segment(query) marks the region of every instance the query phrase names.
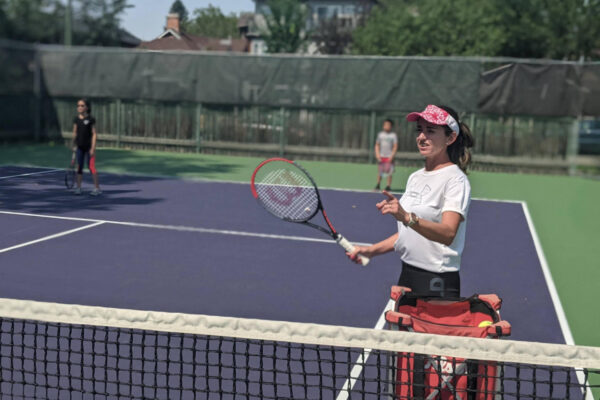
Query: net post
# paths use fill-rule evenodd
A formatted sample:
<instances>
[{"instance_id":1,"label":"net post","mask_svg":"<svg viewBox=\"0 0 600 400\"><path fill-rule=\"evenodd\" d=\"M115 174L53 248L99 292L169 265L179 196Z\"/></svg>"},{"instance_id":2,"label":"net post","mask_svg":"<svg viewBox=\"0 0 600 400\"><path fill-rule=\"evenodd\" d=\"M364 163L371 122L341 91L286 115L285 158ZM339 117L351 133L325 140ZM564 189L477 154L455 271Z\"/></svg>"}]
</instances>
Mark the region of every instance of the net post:
<instances>
[{"instance_id":1,"label":"net post","mask_svg":"<svg viewBox=\"0 0 600 400\"><path fill-rule=\"evenodd\" d=\"M373 148L375 139L375 125L376 113L375 111L371 111L370 115L369 134L368 146L369 146L368 150L369 158L368 157L369 164L372 164L374 160Z\"/></svg>"},{"instance_id":2,"label":"net post","mask_svg":"<svg viewBox=\"0 0 600 400\"><path fill-rule=\"evenodd\" d=\"M202 110L202 104L200 103L196 103L195 108L195 131L196 147L196 151L198 154L201 150L201 132Z\"/></svg>"},{"instance_id":3,"label":"net post","mask_svg":"<svg viewBox=\"0 0 600 400\"><path fill-rule=\"evenodd\" d=\"M582 118L579 114L577 117L573 119L569 133L567 143L566 156L568 164L568 174L572 176L576 175L577 171L577 157L579 149L579 130Z\"/></svg>"}]
</instances>

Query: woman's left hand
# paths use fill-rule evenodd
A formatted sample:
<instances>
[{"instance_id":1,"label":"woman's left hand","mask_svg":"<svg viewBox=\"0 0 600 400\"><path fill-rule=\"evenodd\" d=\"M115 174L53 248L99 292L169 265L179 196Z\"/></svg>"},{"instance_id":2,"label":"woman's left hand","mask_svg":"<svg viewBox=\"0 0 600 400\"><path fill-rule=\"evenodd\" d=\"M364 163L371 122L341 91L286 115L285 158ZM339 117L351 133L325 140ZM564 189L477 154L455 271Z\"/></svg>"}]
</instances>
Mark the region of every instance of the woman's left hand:
<instances>
[{"instance_id":1,"label":"woman's left hand","mask_svg":"<svg viewBox=\"0 0 600 400\"><path fill-rule=\"evenodd\" d=\"M410 218L409 214L404 210L400 204L398 199L393 196L393 195L386 191L381 191L387 198L377 204L376 206L380 211L383 215L390 214L399 221L406 224Z\"/></svg>"}]
</instances>

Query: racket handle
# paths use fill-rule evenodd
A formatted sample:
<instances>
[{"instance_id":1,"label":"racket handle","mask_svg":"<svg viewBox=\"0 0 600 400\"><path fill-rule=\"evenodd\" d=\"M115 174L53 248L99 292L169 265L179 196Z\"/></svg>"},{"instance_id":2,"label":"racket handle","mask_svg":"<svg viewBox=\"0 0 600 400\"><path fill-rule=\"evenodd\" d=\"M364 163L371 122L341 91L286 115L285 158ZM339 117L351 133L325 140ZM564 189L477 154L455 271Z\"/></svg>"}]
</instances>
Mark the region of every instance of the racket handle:
<instances>
[{"instance_id":1,"label":"racket handle","mask_svg":"<svg viewBox=\"0 0 600 400\"><path fill-rule=\"evenodd\" d=\"M354 251L355 247L344 237L340 234L338 234L338 236L336 240L336 242L348 252L350 252ZM365 266L370 262L370 259L359 254L358 257L362 265Z\"/></svg>"}]
</instances>

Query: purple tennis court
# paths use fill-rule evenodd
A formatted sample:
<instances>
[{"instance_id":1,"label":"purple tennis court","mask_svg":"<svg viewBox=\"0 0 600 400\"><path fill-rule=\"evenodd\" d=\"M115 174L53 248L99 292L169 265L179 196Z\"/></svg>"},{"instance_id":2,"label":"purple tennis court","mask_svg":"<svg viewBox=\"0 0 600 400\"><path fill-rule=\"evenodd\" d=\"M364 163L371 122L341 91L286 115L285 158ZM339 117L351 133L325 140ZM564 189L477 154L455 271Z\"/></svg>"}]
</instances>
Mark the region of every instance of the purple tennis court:
<instances>
[{"instance_id":1,"label":"purple tennis court","mask_svg":"<svg viewBox=\"0 0 600 400\"><path fill-rule=\"evenodd\" d=\"M103 174L103 194L99 197L73 195L64 188L62 171L6 167L0 170L0 219L4 228L0 238L1 279L0 297L4 298L138 310L144 310L372 328L376 325L388 301L390 287L396 283L400 273L400 261L393 253L380 257L366 267L356 266L347 260L342 249L326 236L305 226L285 223L272 217L258 205L251 195L249 184L184 180L141 176ZM565 343L522 203L474 200L469 213L467 239L462 268L462 295L495 293L504 299L501 316L513 325L512 339L553 343ZM351 241L365 243L381 240L396 231L392 218L379 215L374 205L381 197L377 193L331 190L322 190L323 201L334 226Z\"/></svg>"},{"instance_id":2,"label":"purple tennis court","mask_svg":"<svg viewBox=\"0 0 600 400\"><path fill-rule=\"evenodd\" d=\"M194 181L137 176L103 175L103 195L97 198L87 195L75 196L64 189L61 171L5 167L0 172L2 193L0 218L4 228L0 238L3 278L0 282L0 297L135 309L192 313L364 327L373 327L387 302L390 288L399 278L400 263L393 253L379 258L366 268L355 266L346 259L342 250L324 235L304 226L281 222L267 214L253 199L248 184ZM522 206L518 203L474 200L471 205L462 270L462 296L477 293L497 293L503 300L502 317L513 324L513 339L557 343L565 343ZM374 206L380 197L377 193L322 190L323 202L336 228L352 241L365 243L377 241L395 232L394 221L378 214ZM44 238L48 239L20 247L9 248Z\"/></svg>"}]
</instances>

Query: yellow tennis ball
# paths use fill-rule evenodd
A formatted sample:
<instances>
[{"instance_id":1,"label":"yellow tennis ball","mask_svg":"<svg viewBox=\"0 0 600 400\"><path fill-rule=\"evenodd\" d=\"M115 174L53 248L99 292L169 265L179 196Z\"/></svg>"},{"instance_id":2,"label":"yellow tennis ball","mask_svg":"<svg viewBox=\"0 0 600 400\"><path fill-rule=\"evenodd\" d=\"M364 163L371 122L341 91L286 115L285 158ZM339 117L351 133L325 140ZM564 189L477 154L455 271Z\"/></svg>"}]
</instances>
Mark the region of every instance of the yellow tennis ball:
<instances>
[{"instance_id":1,"label":"yellow tennis ball","mask_svg":"<svg viewBox=\"0 0 600 400\"><path fill-rule=\"evenodd\" d=\"M478 327L484 327L492 325L492 321L483 321L479 323Z\"/></svg>"}]
</instances>

